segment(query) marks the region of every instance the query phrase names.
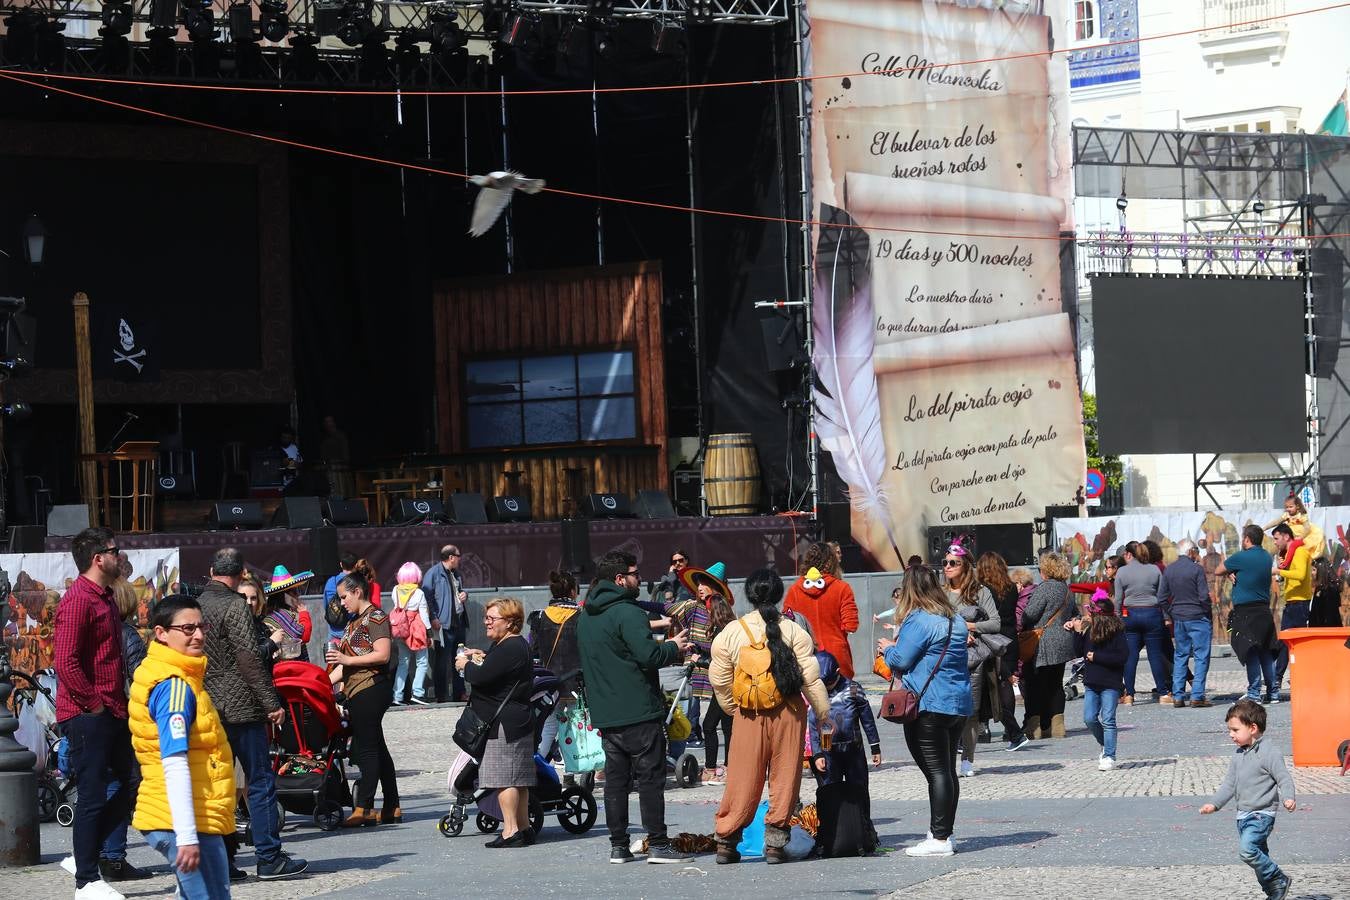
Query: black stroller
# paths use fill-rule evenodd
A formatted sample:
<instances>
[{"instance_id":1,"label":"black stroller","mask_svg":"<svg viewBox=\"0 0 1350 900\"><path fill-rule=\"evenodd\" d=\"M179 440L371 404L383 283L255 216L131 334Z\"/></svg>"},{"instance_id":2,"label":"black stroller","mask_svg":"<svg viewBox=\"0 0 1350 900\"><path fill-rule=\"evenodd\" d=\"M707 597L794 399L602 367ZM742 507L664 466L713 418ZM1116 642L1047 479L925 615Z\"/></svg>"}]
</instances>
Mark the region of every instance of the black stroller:
<instances>
[{"instance_id":1,"label":"black stroller","mask_svg":"<svg viewBox=\"0 0 1350 900\"><path fill-rule=\"evenodd\" d=\"M529 805L530 827L537 833L542 829L545 816L556 815L561 826L571 834L584 834L594 825L599 810L590 788L579 784L564 786L553 766L535 753L536 785L530 790ZM501 825L501 816L496 790L478 788L478 761L461 751L450 769L448 782L455 799L450 812L439 820L439 832L447 838L461 834L471 805L479 807L475 822L480 833L492 833ZM561 686L558 678L548 669L536 666L530 701L534 726L535 744L539 739L543 723L557 705Z\"/></svg>"}]
</instances>

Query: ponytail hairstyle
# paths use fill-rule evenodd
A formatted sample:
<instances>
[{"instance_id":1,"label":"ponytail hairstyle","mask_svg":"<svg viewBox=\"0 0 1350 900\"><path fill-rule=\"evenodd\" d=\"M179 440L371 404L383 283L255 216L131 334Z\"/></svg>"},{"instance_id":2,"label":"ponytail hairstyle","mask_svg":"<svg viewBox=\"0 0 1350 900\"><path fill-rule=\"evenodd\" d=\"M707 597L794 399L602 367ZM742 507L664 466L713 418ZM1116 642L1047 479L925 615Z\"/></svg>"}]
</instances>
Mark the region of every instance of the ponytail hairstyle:
<instances>
[{"instance_id":1,"label":"ponytail hairstyle","mask_svg":"<svg viewBox=\"0 0 1350 900\"><path fill-rule=\"evenodd\" d=\"M349 592L359 592L364 600L371 603L371 590L370 583L362 573L355 567L352 572L343 577L339 580L338 587ZM365 561L358 561L358 567Z\"/></svg>"},{"instance_id":2,"label":"ponytail hairstyle","mask_svg":"<svg viewBox=\"0 0 1350 900\"><path fill-rule=\"evenodd\" d=\"M767 642L771 657L771 672L781 695L787 700L800 695L804 682L802 671L792 648L784 641L780 625L781 614L777 607L783 596L784 590L782 580L774 570L765 568L754 571L747 578L745 584L746 597L760 614L764 622Z\"/></svg>"},{"instance_id":3,"label":"ponytail hairstyle","mask_svg":"<svg viewBox=\"0 0 1350 900\"><path fill-rule=\"evenodd\" d=\"M352 567L351 573L360 576L368 584L374 584L377 580L377 576L373 567L366 558L361 558Z\"/></svg>"},{"instance_id":4,"label":"ponytail hairstyle","mask_svg":"<svg viewBox=\"0 0 1350 900\"><path fill-rule=\"evenodd\" d=\"M560 570L554 570L549 573L550 594L553 599L573 599L578 590L576 578L571 573Z\"/></svg>"}]
</instances>

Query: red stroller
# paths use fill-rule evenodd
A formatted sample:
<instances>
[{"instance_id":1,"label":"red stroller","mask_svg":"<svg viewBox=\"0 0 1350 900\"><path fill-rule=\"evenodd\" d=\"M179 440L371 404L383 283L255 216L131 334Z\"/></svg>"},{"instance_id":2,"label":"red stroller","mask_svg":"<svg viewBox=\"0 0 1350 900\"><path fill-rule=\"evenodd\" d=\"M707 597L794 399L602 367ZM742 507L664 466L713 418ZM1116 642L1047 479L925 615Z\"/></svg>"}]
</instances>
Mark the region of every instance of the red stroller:
<instances>
[{"instance_id":1,"label":"red stroller","mask_svg":"<svg viewBox=\"0 0 1350 900\"><path fill-rule=\"evenodd\" d=\"M330 831L340 827L344 814L344 806L351 806L353 801L342 764L348 730L338 711L331 685L324 668L305 662L293 660L277 662L274 668L274 684L286 711L286 720L274 732L272 754L278 801L283 810L310 816L321 830Z\"/></svg>"}]
</instances>

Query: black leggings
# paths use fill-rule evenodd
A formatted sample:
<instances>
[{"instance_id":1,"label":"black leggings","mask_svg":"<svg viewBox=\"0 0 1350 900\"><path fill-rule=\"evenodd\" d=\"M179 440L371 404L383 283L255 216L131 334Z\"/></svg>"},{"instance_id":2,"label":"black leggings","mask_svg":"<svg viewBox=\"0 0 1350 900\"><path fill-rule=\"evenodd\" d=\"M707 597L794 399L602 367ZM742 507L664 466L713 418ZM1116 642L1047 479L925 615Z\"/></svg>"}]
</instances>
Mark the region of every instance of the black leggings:
<instances>
[{"instance_id":1,"label":"black leggings","mask_svg":"<svg viewBox=\"0 0 1350 900\"><path fill-rule=\"evenodd\" d=\"M361 776L356 789L355 806L367 810L373 809L377 780L380 786L384 806L389 809L400 805L395 769L383 733L382 720L392 701L391 684L387 680L365 688L347 702L348 717L352 733L350 752L351 761L359 767Z\"/></svg>"},{"instance_id":2,"label":"black leggings","mask_svg":"<svg viewBox=\"0 0 1350 900\"><path fill-rule=\"evenodd\" d=\"M1061 663L1051 666L1038 666L1024 665L1021 685L1026 718L1038 718L1040 730L1049 733L1053 716L1064 714L1065 698L1063 687L1065 664Z\"/></svg>"},{"instance_id":3,"label":"black leggings","mask_svg":"<svg viewBox=\"0 0 1350 900\"><path fill-rule=\"evenodd\" d=\"M705 768L711 769L716 767L718 755L719 742L717 735L717 728L719 723L726 738L727 758L729 754L733 723L733 718L722 709L716 698L707 701L708 708L703 718L702 726L705 755Z\"/></svg>"},{"instance_id":4,"label":"black leggings","mask_svg":"<svg viewBox=\"0 0 1350 900\"><path fill-rule=\"evenodd\" d=\"M930 806L930 829L934 839L947 840L952 834L959 797L959 783L956 771L956 755L958 742L968 717L934 712L921 712L916 720L903 725L907 747L928 783Z\"/></svg>"}]
</instances>

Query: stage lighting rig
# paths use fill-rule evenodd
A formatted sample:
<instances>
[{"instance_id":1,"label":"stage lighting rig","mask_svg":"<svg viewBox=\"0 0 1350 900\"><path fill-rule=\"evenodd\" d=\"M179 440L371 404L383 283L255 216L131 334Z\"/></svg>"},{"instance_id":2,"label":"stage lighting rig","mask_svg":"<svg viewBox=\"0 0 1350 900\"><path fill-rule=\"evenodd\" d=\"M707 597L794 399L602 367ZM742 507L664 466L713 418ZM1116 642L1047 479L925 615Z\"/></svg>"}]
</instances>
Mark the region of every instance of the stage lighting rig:
<instances>
[{"instance_id":1,"label":"stage lighting rig","mask_svg":"<svg viewBox=\"0 0 1350 900\"><path fill-rule=\"evenodd\" d=\"M362 46L377 33L378 29L372 18L373 3L357 1L345 3L342 10L342 19L337 28L336 35L345 44L350 47Z\"/></svg>"},{"instance_id":2,"label":"stage lighting rig","mask_svg":"<svg viewBox=\"0 0 1350 900\"><path fill-rule=\"evenodd\" d=\"M484 16L497 15L504 15L512 9L515 0L483 0L482 8Z\"/></svg>"},{"instance_id":3,"label":"stage lighting rig","mask_svg":"<svg viewBox=\"0 0 1350 900\"><path fill-rule=\"evenodd\" d=\"M451 54L465 46L465 35L453 11L435 11L430 14L429 19L430 24L429 41L433 50L438 53Z\"/></svg>"},{"instance_id":4,"label":"stage lighting rig","mask_svg":"<svg viewBox=\"0 0 1350 900\"><path fill-rule=\"evenodd\" d=\"M102 26L99 30L99 34L106 39L112 37L124 37L130 33L132 26L132 10L131 5L123 0L106 0L103 5L102 12Z\"/></svg>"},{"instance_id":5,"label":"stage lighting rig","mask_svg":"<svg viewBox=\"0 0 1350 900\"><path fill-rule=\"evenodd\" d=\"M182 4L183 14L183 24L192 40L196 42L209 42L215 37L214 11L210 0L183 0Z\"/></svg>"},{"instance_id":6,"label":"stage lighting rig","mask_svg":"<svg viewBox=\"0 0 1350 900\"><path fill-rule=\"evenodd\" d=\"M266 40L273 43L280 43L285 39L290 30L290 24L288 19L287 4L282 0L262 0L259 6L259 17L262 37Z\"/></svg>"},{"instance_id":7,"label":"stage lighting rig","mask_svg":"<svg viewBox=\"0 0 1350 900\"><path fill-rule=\"evenodd\" d=\"M714 11L713 0L685 0L686 4L686 12L688 16L692 21L705 23L713 21Z\"/></svg>"},{"instance_id":8,"label":"stage lighting rig","mask_svg":"<svg viewBox=\"0 0 1350 900\"><path fill-rule=\"evenodd\" d=\"M586 0L586 5L587 9L586 14L588 18L597 21L608 21L613 17L615 5L614 0Z\"/></svg>"},{"instance_id":9,"label":"stage lighting rig","mask_svg":"<svg viewBox=\"0 0 1350 900\"><path fill-rule=\"evenodd\" d=\"M515 10L508 16L498 36L498 41L501 45L518 49L524 49L533 43L539 23L530 15L520 10Z\"/></svg>"}]
</instances>

